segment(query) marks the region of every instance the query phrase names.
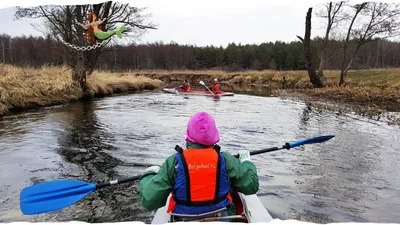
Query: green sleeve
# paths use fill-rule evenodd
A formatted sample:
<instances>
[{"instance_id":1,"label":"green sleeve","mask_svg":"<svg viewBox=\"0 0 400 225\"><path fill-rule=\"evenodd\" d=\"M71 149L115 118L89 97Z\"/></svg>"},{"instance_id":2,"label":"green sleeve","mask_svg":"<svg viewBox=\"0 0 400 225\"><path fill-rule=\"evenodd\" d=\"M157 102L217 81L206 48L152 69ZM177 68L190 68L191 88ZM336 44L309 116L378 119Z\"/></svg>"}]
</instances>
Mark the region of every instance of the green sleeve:
<instances>
[{"instance_id":1,"label":"green sleeve","mask_svg":"<svg viewBox=\"0 0 400 225\"><path fill-rule=\"evenodd\" d=\"M244 161L242 164L239 159L229 154L230 153L223 152L224 158L225 158L227 175L229 178L231 183L231 187L236 190L246 195L256 194L259 188L259 180L256 168L253 162L248 161Z\"/></svg>"},{"instance_id":2,"label":"green sleeve","mask_svg":"<svg viewBox=\"0 0 400 225\"><path fill-rule=\"evenodd\" d=\"M175 166L176 162L175 155L171 155L173 156L168 157L161 167L157 174L151 174L151 172L145 172L139 180L140 201L143 207L148 210L151 211L159 208L165 206L168 197L171 192L175 182Z\"/></svg>"}]
</instances>

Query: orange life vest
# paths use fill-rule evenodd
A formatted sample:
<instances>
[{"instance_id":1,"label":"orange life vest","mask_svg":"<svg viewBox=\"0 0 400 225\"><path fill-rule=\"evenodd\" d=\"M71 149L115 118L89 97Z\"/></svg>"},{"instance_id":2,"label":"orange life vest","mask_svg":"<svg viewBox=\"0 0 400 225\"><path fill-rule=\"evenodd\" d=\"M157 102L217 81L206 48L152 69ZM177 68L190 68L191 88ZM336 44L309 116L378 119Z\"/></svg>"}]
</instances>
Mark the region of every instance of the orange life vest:
<instances>
[{"instance_id":1,"label":"orange life vest","mask_svg":"<svg viewBox=\"0 0 400 225\"><path fill-rule=\"evenodd\" d=\"M213 85L209 86L209 87L213 93L216 93L220 91L220 83L219 82L215 82Z\"/></svg>"},{"instance_id":2,"label":"orange life vest","mask_svg":"<svg viewBox=\"0 0 400 225\"><path fill-rule=\"evenodd\" d=\"M214 88L215 92L221 91L220 90L220 84L221 83L217 82L214 84Z\"/></svg>"},{"instance_id":3,"label":"orange life vest","mask_svg":"<svg viewBox=\"0 0 400 225\"><path fill-rule=\"evenodd\" d=\"M227 177L224 157L220 152L211 148L203 149L192 149L182 150L181 147L176 156L178 162L176 183L173 188L173 193L169 203L167 213L188 214L198 214L205 213L220 209L232 203L232 199L229 192L230 192L229 178Z\"/></svg>"}]
</instances>

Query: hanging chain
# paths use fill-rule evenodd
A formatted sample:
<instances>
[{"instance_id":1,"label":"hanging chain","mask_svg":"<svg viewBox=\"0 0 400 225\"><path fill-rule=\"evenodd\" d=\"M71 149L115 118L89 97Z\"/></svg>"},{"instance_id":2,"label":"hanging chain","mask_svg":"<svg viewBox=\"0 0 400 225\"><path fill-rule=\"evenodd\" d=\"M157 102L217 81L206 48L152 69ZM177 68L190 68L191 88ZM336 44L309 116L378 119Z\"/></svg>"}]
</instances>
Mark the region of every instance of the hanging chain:
<instances>
[{"instance_id":1,"label":"hanging chain","mask_svg":"<svg viewBox=\"0 0 400 225\"><path fill-rule=\"evenodd\" d=\"M78 51L89 51L93 49L95 49L101 47L107 43L107 41L103 41L99 42L94 45L92 45L84 47L74 45L66 42L61 38L59 37L58 39L65 45Z\"/></svg>"}]
</instances>

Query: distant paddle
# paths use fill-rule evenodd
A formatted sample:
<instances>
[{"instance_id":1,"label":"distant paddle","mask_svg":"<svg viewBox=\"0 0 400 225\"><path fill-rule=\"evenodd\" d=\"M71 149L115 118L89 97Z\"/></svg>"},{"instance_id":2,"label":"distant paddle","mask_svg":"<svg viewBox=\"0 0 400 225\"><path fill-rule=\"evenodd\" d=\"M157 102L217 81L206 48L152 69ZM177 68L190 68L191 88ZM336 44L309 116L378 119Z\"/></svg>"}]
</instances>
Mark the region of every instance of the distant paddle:
<instances>
[{"instance_id":1,"label":"distant paddle","mask_svg":"<svg viewBox=\"0 0 400 225\"><path fill-rule=\"evenodd\" d=\"M199 83L206 87L209 92L214 96L216 95L205 85L206 84L202 81L203 80L199 81Z\"/></svg>"},{"instance_id":2,"label":"distant paddle","mask_svg":"<svg viewBox=\"0 0 400 225\"><path fill-rule=\"evenodd\" d=\"M120 179L118 180L110 181L98 184L87 183L82 181L72 180L58 180L46 182L26 187L20 192L20 209L25 214L37 214L49 212L64 208L77 202L95 190L112 185L138 180L142 176L137 174L137 176ZM326 136L320 136L289 143L287 143L281 147L276 147L255 151L251 151L249 155L254 155L284 149L288 149L307 144L321 143L329 140L336 135L328 135ZM238 154L234 157L239 158Z\"/></svg>"},{"instance_id":3,"label":"distant paddle","mask_svg":"<svg viewBox=\"0 0 400 225\"><path fill-rule=\"evenodd\" d=\"M179 95L179 90L178 92L179 87L175 87L174 89L175 89L177 95Z\"/></svg>"},{"instance_id":4,"label":"distant paddle","mask_svg":"<svg viewBox=\"0 0 400 225\"><path fill-rule=\"evenodd\" d=\"M336 136L334 135L327 135L325 136L319 136L302 140L297 141L289 143L287 143L281 147L274 147L250 152L250 155L254 155L263 153L275 151L285 149L290 150L288 149L293 148L304 145L309 144L321 143L329 140ZM237 155L233 155L237 158L239 157L239 154L235 154Z\"/></svg>"}]
</instances>

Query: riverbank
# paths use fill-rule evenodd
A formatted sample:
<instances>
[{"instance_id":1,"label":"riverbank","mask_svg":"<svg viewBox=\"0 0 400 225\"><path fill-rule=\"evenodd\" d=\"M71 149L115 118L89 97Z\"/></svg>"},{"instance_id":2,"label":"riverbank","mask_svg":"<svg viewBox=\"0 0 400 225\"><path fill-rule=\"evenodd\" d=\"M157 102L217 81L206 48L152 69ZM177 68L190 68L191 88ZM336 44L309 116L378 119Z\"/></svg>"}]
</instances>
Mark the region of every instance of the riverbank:
<instances>
[{"instance_id":1,"label":"riverbank","mask_svg":"<svg viewBox=\"0 0 400 225\"><path fill-rule=\"evenodd\" d=\"M271 70L257 71L235 72L230 73L222 71L165 71L161 70L149 71L133 71L132 73L145 76L150 78L163 80L165 82L182 81L187 78L194 84L201 80L205 81L207 84L211 84L214 78L218 78L221 83L232 84L243 84L252 85L255 87L266 86L272 89L272 93L277 96L291 98L300 99L315 107L332 109L342 113L354 112L378 120L384 116L385 112L400 112L400 69L375 69L373 70L357 70L349 71L344 85L338 86L340 71L330 70L324 72L324 78L325 88L314 89L310 83L307 71L269 71ZM386 117L392 123L400 124L400 119L391 115Z\"/></svg>"},{"instance_id":2,"label":"riverbank","mask_svg":"<svg viewBox=\"0 0 400 225\"><path fill-rule=\"evenodd\" d=\"M122 73L115 73L96 71L87 80L89 91L91 97L100 97L120 93L126 93L156 89L173 82L181 82L185 79L189 79L192 85L198 85L198 81L203 80L208 84L212 83L214 78L218 78L221 83L230 84L242 84L253 88L268 87L274 96L302 100L317 108L327 108L342 113L353 112L379 120L385 116L391 123L400 124L400 119L386 112L400 112L400 69L378 69L376 70L365 70L349 71L345 84L339 88L338 84L340 71L325 71L324 81L326 88L313 89L306 71L274 71L266 70L262 71L228 72L214 70L194 71L187 70L177 71L156 70L134 71ZM83 93L74 83L71 77L71 70L67 68L53 67L46 67L39 69L21 68L0 64L0 116L5 115L7 112L66 103L83 98Z\"/></svg>"},{"instance_id":3,"label":"riverbank","mask_svg":"<svg viewBox=\"0 0 400 225\"><path fill-rule=\"evenodd\" d=\"M83 93L80 88L76 85L71 76L71 69L58 67L44 67L40 69L26 68L22 68L4 64L0 64L0 117L5 115L10 112L47 106L62 104L78 100L84 98ZM121 73L111 73L95 71L87 80L90 97L100 97L120 93L127 93L160 88L164 85L162 81L140 76L129 75Z\"/></svg>"}]
</instances>

